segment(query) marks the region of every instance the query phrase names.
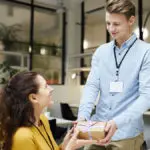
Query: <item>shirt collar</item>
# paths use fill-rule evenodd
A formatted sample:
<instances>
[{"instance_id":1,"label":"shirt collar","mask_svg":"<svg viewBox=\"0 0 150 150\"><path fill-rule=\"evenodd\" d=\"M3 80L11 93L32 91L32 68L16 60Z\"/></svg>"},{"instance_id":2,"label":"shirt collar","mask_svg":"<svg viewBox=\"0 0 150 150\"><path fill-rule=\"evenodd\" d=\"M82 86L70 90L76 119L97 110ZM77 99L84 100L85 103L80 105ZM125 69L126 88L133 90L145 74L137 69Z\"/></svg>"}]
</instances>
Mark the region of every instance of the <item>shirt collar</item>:
<instances>
[{"instance_id":1,"label":"shirt collar","mask_svg":"<svg viewBox=\"0 0 150 150\"><path fill-rule=\"evenodd\" d=\"M137 37L134 32L131 37L126 41L122 44L121 49L124 49L130 47L130 44L131 46L136 39ZM116 44L115 45L115 40L113 40L113 47L117 47ZM117 49L118 49L119 48L117 48Z\"/></svg>"}]
</instances>

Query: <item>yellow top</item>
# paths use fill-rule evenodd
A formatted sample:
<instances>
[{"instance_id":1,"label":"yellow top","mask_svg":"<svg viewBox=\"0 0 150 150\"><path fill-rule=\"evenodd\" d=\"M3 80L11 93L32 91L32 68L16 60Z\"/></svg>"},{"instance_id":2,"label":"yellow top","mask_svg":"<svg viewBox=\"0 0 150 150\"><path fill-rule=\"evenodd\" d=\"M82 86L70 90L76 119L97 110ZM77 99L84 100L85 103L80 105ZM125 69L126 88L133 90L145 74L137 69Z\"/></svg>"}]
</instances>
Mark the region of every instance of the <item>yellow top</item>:
<instances>
[{"instance_id":1,"label":"yellow top","mask_svg":"<svg viewBox=\"0 0 150 150\"><path fill-rule=\"evenodd\" d=\"M53 143L54 150L59 150L60 150L59 146L56 143L52 135L47 118L43 115L41 115L40 118L41 122L42 120L43 125L39 126L38 129L35 127L34 126L30 127L22 127L18 129L14 135L13 140L12 150L53 150L52 147L52 146ZM43 135L43 136L39 133L41 132ZM48 134L50 138L50 139L49 141ZM51 143L50 143L50 141L51 139L52 145ZM43 128L45 127L45 129ZM46 128L46 132L45 131ZM45 133L47 132L47 134ZM46 142L45 140L46 138ZM44 124L44 127L43 126Z\"/></svg>"}]
</instances>

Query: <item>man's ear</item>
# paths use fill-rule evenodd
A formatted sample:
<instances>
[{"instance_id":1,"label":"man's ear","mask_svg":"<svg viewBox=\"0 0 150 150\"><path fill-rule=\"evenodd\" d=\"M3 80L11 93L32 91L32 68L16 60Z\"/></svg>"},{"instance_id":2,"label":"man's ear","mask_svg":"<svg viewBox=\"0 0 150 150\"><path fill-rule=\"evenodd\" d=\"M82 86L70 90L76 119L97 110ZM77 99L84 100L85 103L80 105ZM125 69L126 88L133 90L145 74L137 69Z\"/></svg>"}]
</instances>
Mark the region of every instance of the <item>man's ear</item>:
<instances>
[{"instance_id":1,"label":"man's ear","mask_svg":"<svg viewBox=\"0 0 150 150\"><path fill-rule=\"evenodd\" d=\"M37 103L37 99L36 94L32 93L33 94L29 94L29 100L33 103Z\"/></svg>"},{"instance_id":2,"label":"man's ear","mask_svg":"<svg viewBox=\"0 0 150 150\"><path fill-rule=\"evenodd\" d=\"M129 19L129 24L132 26L135 22L136 17L135 16L131 16Z\"/></svg>"}]
</instances>

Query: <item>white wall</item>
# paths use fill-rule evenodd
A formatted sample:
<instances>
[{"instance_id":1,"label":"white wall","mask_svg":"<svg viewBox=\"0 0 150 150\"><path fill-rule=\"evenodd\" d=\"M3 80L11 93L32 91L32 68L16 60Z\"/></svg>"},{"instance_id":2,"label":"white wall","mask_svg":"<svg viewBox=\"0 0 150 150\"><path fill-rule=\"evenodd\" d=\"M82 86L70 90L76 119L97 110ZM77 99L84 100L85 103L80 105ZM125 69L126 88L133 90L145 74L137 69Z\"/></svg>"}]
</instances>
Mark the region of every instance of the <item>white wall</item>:
<instances>
[{"instance_id":1,"label":"white wall","mask_svg":"<svg viewBox=\"0 0 150 150\"><path fill-rule=\"evenodd\" d=\"M74 86L76 85L62 85L58 86L58 85L53 86L55 85L51 86L55 89L54 90L52 98L53 99L55 103L61 102L65 102L70 104L71 105L79 105L80 101L80 99L82 92L83 87L78 85Z\"/></svg>"},{"instance_id":2,"label":"white wall","mask_svg":"<svg viewBox=\"0 0 150 150\"><path fill-rule=\"evenodd\" d=\"M85 37L86 39L89 43L89 47L99 46L100 45L105 43L106 41L106 32L105 23L104 21L100 24L94 24L90 26L87 26L86 29L87 31Z\"/></svg>"}]
</instances>

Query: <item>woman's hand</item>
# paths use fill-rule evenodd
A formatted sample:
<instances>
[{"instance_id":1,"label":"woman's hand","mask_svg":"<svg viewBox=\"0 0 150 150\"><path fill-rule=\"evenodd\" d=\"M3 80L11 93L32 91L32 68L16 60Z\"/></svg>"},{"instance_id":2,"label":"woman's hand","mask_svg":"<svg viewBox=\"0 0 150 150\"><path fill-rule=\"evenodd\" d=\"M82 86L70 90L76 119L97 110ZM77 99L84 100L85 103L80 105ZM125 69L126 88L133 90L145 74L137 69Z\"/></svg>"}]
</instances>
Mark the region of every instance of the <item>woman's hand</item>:
<instances>
[{"instance_id":1,"label":"woman's hand","mask_svg":"<svg viewBox=\"0 0 150 150\"><path fill-rule=\"evenodd\" d=\"M74 128L73 128L69 130L66 135L61 146L62 148L62 150L65 150L67 145L70 140L71 139Z\"/></svg>"},{"instance_id":2,"label":"woman's hand","mask_svg":"<svg viewBox=\"0 0 150 150\"><path fill-rule=\"evenodd\" d=\"M73 134L75 128L78 122L79 121L74 121L73 123L73 127L68 131L65 137L61 146L62 150L65 150L65 148L70 140Z\"/></svg>"},{"instance_id":3,"label":"woman's hand","mask_svg":"<svg viewBox=\"0 0 150 150\"><path fill-rule=\"evenodd\" d=\"M79 130L75 129L73 134L71 134L73 135L69 137L71 137L69 141L64 150L75 150L81 148L83 146L93 144L97 144L97 141L95 140L90 140L78 139Z\"/></svg>"}]
</instances>

